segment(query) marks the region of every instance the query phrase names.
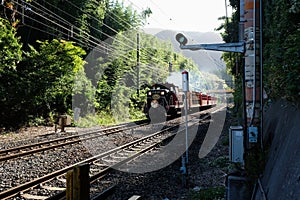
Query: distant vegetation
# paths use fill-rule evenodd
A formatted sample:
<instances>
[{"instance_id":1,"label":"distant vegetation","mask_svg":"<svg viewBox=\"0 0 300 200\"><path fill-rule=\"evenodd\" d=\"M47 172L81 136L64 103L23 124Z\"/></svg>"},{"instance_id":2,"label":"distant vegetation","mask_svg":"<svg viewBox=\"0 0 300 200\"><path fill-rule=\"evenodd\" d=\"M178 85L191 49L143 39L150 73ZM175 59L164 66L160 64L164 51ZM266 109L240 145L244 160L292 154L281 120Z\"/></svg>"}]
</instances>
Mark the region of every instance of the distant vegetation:
<instances>
[{"instance_id":1,"label":"distant vegetation","mask_svg":"<svg viewBox=\"0 0 300 200\"><path fill-rule=\"evenodd\" d=\"M126 7L121 3L109 0L101 1L87 0L83 1L75 0L69 1L49 0L15 1L5 0L0 6L0 80L0 127L8 129L29 125L53 124L58 115L66 113L73 115L75 108L80 108L80 116L86 118L80 121L85 125L91 121L95 124L104 123L115 123L142 117L141 113L145 99L145 91L148 86L156 82L165 82L169 74L169 63L172 59L172 72L179 72L184 69L193 72L190 78L195 79L199 76L208 77L207 81L199 83L197 87L202 90L220 86L213 82L221 80L218 77L201 73L193 62L179 54L175 53L168 42L163 42L152 36L139 31L151 13L150 8L138 13L130 7ZM140 33L140 43L139 92L137 89L137 33Z\"/></svg>"}]
</instances>

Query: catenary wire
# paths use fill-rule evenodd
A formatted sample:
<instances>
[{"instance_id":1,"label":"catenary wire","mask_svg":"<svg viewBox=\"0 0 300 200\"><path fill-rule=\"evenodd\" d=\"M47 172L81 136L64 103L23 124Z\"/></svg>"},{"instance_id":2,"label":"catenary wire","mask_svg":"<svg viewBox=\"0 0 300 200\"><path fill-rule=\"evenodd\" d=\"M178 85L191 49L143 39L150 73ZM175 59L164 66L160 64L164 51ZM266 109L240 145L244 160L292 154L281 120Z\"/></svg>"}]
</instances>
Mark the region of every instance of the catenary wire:
<instances>
[{"instance_id":1,"label":"catenary wire","mask_svg":"<svg viewBox=\"0 0 300 200\"><path fill-rule=\"evenodd\" d=\"M96 18L83 10L71 2L67 0L64 0L75 8L79 10L83 13L84 13L92 18L103 25L111 30L115 33L117 34L118 32L109 26L102 22L101 22ZM109 35L104 33L101 31L106 36L112 39L114 38L110 36ZM126 39L134 44L135 44L132 40L128 40L128 38L124 38ZM128 46L127 44L123 43L124 44Z\"/></svg>"},{"instance_id":2,"label":"catenary wire","mask_svg":"<svg viewBox=\"0 0 300 200\"><path fill-rule=\"evenodd\" d=\"M35 19L29 16L25 15L28 18L32 20L37 22L38 23L43 24L43 25L56 31L59 32L64 35L68 35L67 34L61 31L57 30L54 28ZM52 20L51 20L44 16L38 13L33 11L35 14L43 18L60 27L64 29L64 30L71 31L70 29L63 27L58 24ZM31 26L30 27L31 27L36 29L40 31L42 31L41 29ZM129 59L123 55L118 55L121 56L126 59ZM63 19L63 21L67 23L67 21ZM88 40L89 39L85 37L85 38L83 37L83 38ZM82 43L79 39L78 42ZM100 52L106 53L108 52L104 52L102 51ZM46 32L50 35L51 33ZM164 62L160 60L159 60L157 61ZM18 12L20 13L18 14L24 14L22 13ZM155 70L158 70L156 67ZM51 34L53 35L53 36L56 34ZM91 42L95 44L93 41ZM129 60L133 61L132 59ZM79 35L76 33L75 33L75 34ZM92 41L90 40L89 40L90 42ZM42 11L41 9L40 11ZM70 24L69 22L68 24ZM29 24L28 26L29 28ZM45 32L44 30L43 32ZM75 39L74 37L73 39ZM90 45L89 47L91 47ZM152 69L154 69L153 67Z\"/></svg>"},{"instance_id":3,"label":"catenary wire","mask_svg":"<svg viewBox=\"0 0 300 200\"><path fill-rule=\"evenodd\" d=\"M163 70L159 68L155 68L150 66L151 65L147 65L147 67L143 70L145 71L149 71L151 70L148 69L152 69L155 70L150 72L152 72L155 73L159 75L160 73L157 71L166 72L166 70ZM54 36L58 36L58 35L51 33L48 32L43 30L36 27L31 26L31 25L26 24L24 25L37 30L48 34ZM88 47L91 47L97 51L101 53L108 53L105 51L102 50L104 49L100 49L96 47L96 50L95 47L91 46ZM116 56L120 56L124 58L133 62L135 62L135 60L129 59L126 56L122 55L121 56L120 54ZM52 28L54 27L52 27L46 24L42 24L54 30L56 30ZM39 22L39 21L33 18L30 18L33 20L37 22ZM61 32L61 34L68 35L65 33ZM142 66L145 64L141 63L141 67ZM82 43L79 39L78 42ZM28 17L27 15L26 17Z\"/></svg>"},{"instance_id":4,"label":"catenary wire","mask_svg":"<svg viewBox=\"0 0 300 200\"><path fill-rule=\"evenodd\" d=\"M69 35L63 32L57 30L53 27L46 24L42 23L39 21L26 15L23 15L28 18L29 18L34 21L38 23L43 25L44 26L53 30L60 33L60 35L55 34L48 31L43 30L39 28L26 24L23 25L26 26L47 34L58 37L63 36L63 35L68 37ZM95 47L90 45L90 44L83 43L81 40L74 38L72 38L76 40L75 42L83 45L87 45L90 48L92 48L101 53L108 53L102 49L99 49L99 47ZM87 39L86 37L85 39Z\"/></svg>"},{"instance_id":5,"label":"catenary wire","mask_svg":"<svg viewBox=\"0 0 300 200\"><path fill-rule=\"evenodd\" d=\"M67 2L71 5L77 9L80 9L80 11L85 13L91 17L99 22L100 22L99 20L89 14L85 12L77 6L70 2L71 1L65 0ZM69 16L73 17L74 19L74 16L72 16L68 13L67 13L64 11L63 11L55 6L52 5L46 2L48 4L56 9L57 9L66 14ZM135 44L135 41L133 41L124 36L122 37L124 38L128 41L129 41L134 44ZM107 25L104 24L104 25L112 30L116 33L118 32ZM136 47L128 46L126 43L125 45L131 49L133 49ZM125 44L122 41L118 40L115 41L122 43L120 44ZM97 30L102 33L103 33L103 32L99 30L94 28L95 27L90 27L93 28L95 30ZM127 22L121 19L123 21L129 25L131 25L127 23ZM106 36L108 36L107 33Z\"/></svg>"},{"instance_id":6,"label":"catenary wire","mask_svg":"<svg viewBox=\"0 0 300 200\"><path fill-rule=\"evenodd\" d=\"M75 8L88 15L99 22L100 22L99 20L92 16L88 13L87 13L80 8L69 1L68 0L64 0L67 2ZM120 42L120 44L123 44L131 49L134 49L135 47L130 46L119 40L115 40L118 42ZM125 37L122 38L124 38L128 41L132 42L134 45L136 44L135 41L133 41ZM117 32L117 31L111 28L111 30L113 30L116 34ZM110 27L108 25L104 24L106 27Z\"/></svg>"},{"instance_id":7,"label":"catenary wire","mask_svg":"<svg viewBox=\"0 0 300 200\"><path fill-rule=\"evenodd\" d=\"M102 45L102 41L97 38L94 37L90 35L84 31L83 31L79 28L73 25L72 25L74 28L80 31L86 35L86 37L84 37L78 33L75 32L73 33L83 38L88 40L90 42L97 46L100 46L106 49L108 48ZM62 29L67 31L69 32L73 31L71 29L67 28L60 24L35 11L33 10L31 10L31 12L38 16L59 27ZM45 26L46 26L46 24L39 21L33 18L18 11L17 12L22 15L23 15L32 20L36 21L36 22L41 24ZM34 6L32 6L38 10L36 11L42 11L42 12L44 11L40 9ZM96 41L94 41L88 38L91 38L95 40ZM71 25L69 22L66 24ZM60 31L60 33L64 34L64 33ZM49 14L44 12L44 14ZM20 5L20 4L16 2L16 3ZM66 20L63 22L67 22ZM51 27L53 30L55 29ZM51 28L48 26L47 26L47 27ZM22 1L24 0L20 0ZM62 22L61 20L60 22ZM56 31L58 31L57 29Z\"/></svg>"},{"instance_id":8,"label":"catenary wire","mask_svg":"<svg viewBox=\"0 0 300 200\"><path fill-rule=\"evenodd\" d=\"M54 18L53 16L51 14L47 13L39 8L35 6L32 6L38 11L40 11L48 15L49 16L53 17L56 21L58 19L56 18L55 17L57 17L61 19L62 20L58 20L59 22L63 22L70 26L71 26L80 31L86 35L90 38L94 39L97 42L101 43L101 40L90 35L81 29L73 25L69 22L63 18L58 15L54 13L55 16ZM47 18L41 14L36 12L35 13L35 14L43 18L60 27L66 30L65 26L64 28L61 24L59 24L53 20L52 20L48 18ZM69 29L67 29L68 31L72 31ZM41 4L40 6L44 8ZM24 2L23 0L20 1Z\"/></svg>"}]
</instances>

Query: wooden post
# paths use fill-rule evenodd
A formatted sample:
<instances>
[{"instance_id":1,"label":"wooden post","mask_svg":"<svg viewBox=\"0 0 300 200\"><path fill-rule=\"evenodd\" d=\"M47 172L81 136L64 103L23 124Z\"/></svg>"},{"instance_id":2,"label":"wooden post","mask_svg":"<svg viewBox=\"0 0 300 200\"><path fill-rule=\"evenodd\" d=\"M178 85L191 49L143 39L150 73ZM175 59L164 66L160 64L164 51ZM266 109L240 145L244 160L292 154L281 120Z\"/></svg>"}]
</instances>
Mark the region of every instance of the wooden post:
<instances>
[{"instance_id":1,"label":"wooden post","mask_svg":"<svg viewBox=\"0 0 300 200\"><path fill-rule=\"evenodd\" d=\"M89 174L89 164L85 163L86 164L81 164L74 167L73 170L68 172L67 175L67 184L66 199L69 200L89 200L90 198L90 193Z\"/></svg>"},{"instance_id":2,"label":"wooden post","mask_svg":"<svg viewBox=\"0 0 300 200\"><path fill-rule=\"evenodd\" d=\"M65 132L66 118L66 116L61 116L61 132Z\"/></svg>"},{"instance_id":3,"label":"wooden post","mask_svg":"<svg viewBox=\"0 0 300 200\"><path fill-rule=\"evenodd\" d=\"M68 171L66 176L67 180L66 185L67 186L66 191L66 200L72 200L73 198L73 170L69 170L71 171Z\"/></svg>"}]
</instances>

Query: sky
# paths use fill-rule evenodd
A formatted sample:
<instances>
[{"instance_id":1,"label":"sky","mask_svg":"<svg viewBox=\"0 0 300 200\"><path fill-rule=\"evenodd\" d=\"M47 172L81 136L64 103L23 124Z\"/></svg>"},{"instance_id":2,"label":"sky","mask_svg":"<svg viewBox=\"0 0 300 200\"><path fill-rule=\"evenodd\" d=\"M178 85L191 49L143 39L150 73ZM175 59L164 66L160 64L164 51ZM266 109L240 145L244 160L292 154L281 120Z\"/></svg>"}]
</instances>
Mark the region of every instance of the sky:
<instances>
[{"instance_id":1,"label":"sky","mask_svg":"<svg viewBox=\"0 0 300 200\"><path fill-rule=\"evenodd\" d=\"M218 18L226 15L226 11L225 0L123 0L126 5L132 5L133 9L140 11L149 7L152 11L151 17L148 20L145 28L157 28L174 30L181 31L213 32L215 28L218 28L222 22L218 20ZM227 6L227 13L230 18L232 11L230 6ZM227 0L227 5L229 5L229 1Z\"/></svg>"}]
</instances>

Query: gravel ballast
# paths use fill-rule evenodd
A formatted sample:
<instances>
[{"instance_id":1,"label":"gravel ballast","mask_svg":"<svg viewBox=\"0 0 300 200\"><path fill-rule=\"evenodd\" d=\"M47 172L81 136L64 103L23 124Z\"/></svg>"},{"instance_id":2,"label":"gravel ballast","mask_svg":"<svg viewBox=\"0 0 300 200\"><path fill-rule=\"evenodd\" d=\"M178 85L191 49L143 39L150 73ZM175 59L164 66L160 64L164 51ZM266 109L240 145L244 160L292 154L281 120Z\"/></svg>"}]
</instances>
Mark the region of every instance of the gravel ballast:
<instances>
[{"instance_id":1,"label":"gravel ballast","mask_svg":"<svg viewBox=\"0 0 300 200\"><path fill-rule=\"evenodd\" d=\"M217 143L209 154L203 158L199 158L199 150L210 122L208 121L203 125L196 127L197 134L192 144L189 149L189 162L188 169L189 175L187 180L187 185L183 185L182 179L184 176L180 173L181 161L181 157L171 164L163 168L156 171L144 173L130 173L118 171L113 172L107 180L116 183L116 192L110 199L127 199L134 195L139 195L146 199L152 199L156 200L163 199L192 199L192 194L207 188L221 187L225 187L225 176L231 171L231 166L228 160L228 129L231 124L230 112L227 112L226 120L222 130L220 137ZM55 151L47 151L39 153L20 159L14 159L0 163L0 192L14 186L25 182L49 173L56 169L59 169L92 156L85 146L80 143L56 149ZM51 130L40 126L40 133L36 127L36 131L13 133L2 135L0 133L1 148L8 148L4 145L13 146L10 141L18 141L13 143L18 145L30 141L35 142L41 136L43 131L51 135ZM103 151L119 146L133 138L142 137L141 131L129 131L125 137L125 133L121 133L112 137L106 137L107 140L102 143L103 147ZM73 134L74 130L70 128L67 133ZM218 120L213 118L210 120Z\"/></svg>"}]
</instances>

